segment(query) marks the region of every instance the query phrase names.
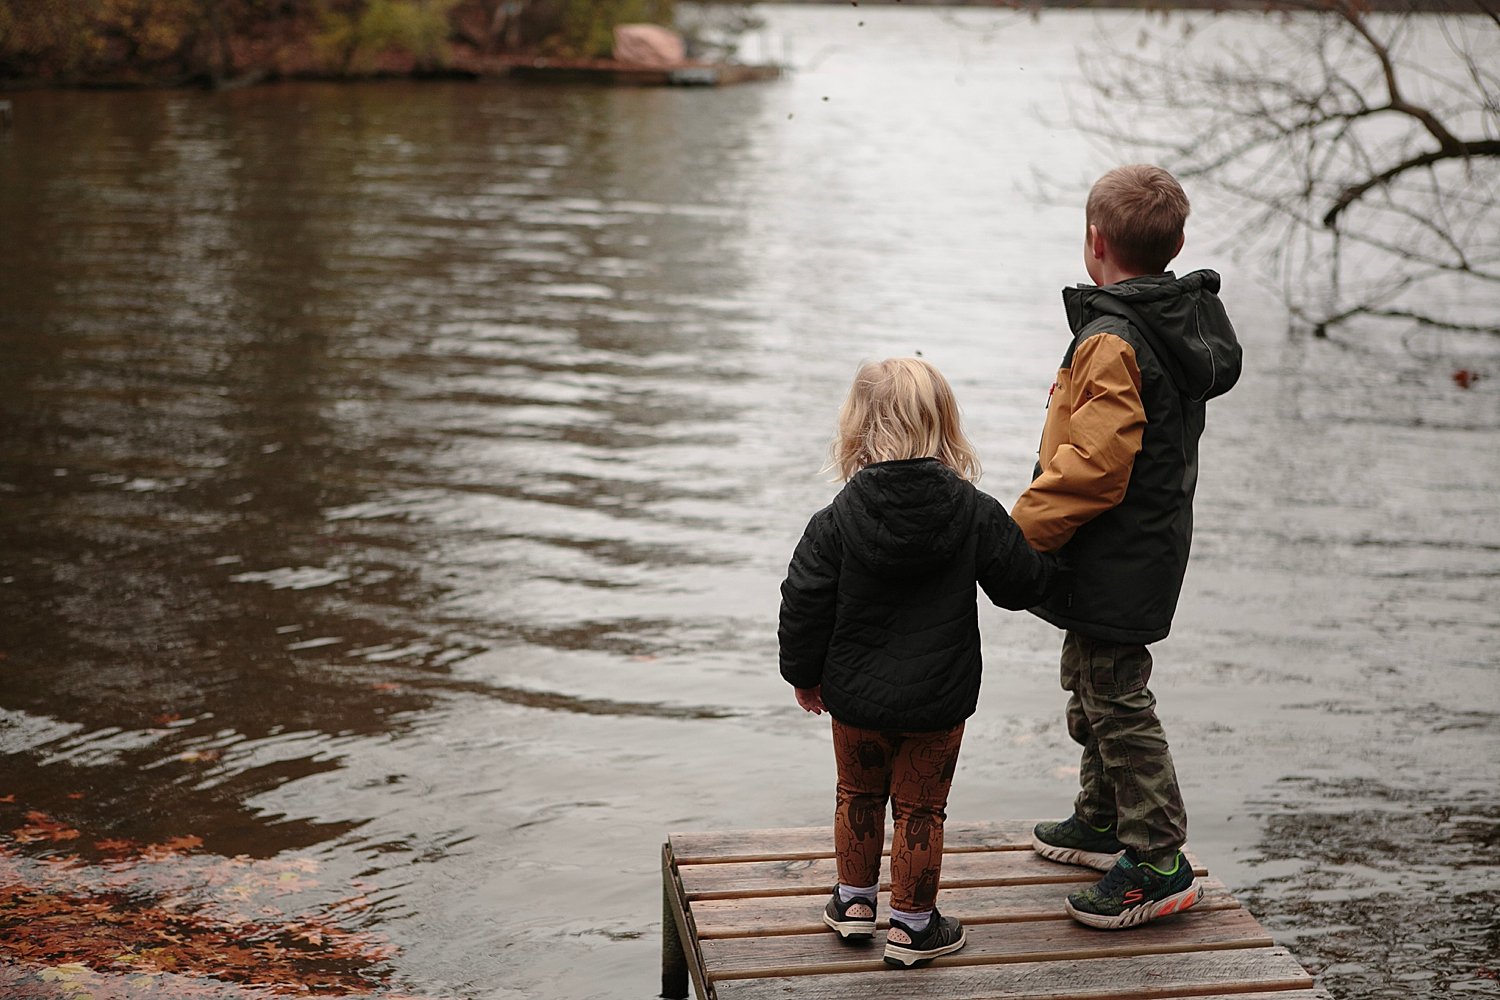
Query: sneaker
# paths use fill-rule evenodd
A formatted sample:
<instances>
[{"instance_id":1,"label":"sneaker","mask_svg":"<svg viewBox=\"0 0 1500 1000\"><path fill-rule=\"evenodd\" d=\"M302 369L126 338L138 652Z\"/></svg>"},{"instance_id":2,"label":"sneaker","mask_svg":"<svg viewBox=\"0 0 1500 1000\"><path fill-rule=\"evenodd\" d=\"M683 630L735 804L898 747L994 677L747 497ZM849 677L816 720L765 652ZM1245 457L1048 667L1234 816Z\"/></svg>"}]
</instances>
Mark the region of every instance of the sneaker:
<instances>
[{"instance_id":1,"label":"sneaker","mask_svg":"<svg viewBox=\"0 0 1500 1000\"><path fill-rule=\"evenodd\" d=\"M1066 910L1075 920L1092 927L1113 930L1137 926L1152 920L1189 909L1202 898L1202 887L1195 881L1191 866L1179 851L1174 872L1165 875L1152 866L1137 862L1130 853L1125 854L1096 885L1067 897Z\"/></svg>"},{"instance_id":2,"label":"sneaker","mask_svg":"<svg viewBox=\"0 0 1500 1000\"><path fill-rule=\"evenodd\" d=\"M842 940L872 938L875 931L875 905L873 901L863 897L856 896L846 903L841 901L839 890L836 886L831 898L825 908L823 919L824 923L837 932Z\"/></svg>"},{"instance_id":3,"label":"sneaker","mask_svg":"<svg viewBox=\"0 0 1500 1000\"><path fill-rule=\"evenodd\" d=\"M1074 815L1063 821L1038 823L1034 828L1032 841L1035 851L1043 857L1062 863L1082 865L1106 872L1112 869L1127 847L1116 838L1113 825L1102 833Z\"/></svg>"},{"instance_id":4,"label":"sneaker","mask_svg":"<svg viewBox=\"0 0 1500 1000\"><path fill-rule=\"evenodd\" d=\"M892 918L883 957L887 964L899 967L910 967L916 963L954 952L964 947L966 940L966 931L958 919L942 916L935 908L927 925L922 931L915 931L897 919Z\"/></svg>"}]
</instances>

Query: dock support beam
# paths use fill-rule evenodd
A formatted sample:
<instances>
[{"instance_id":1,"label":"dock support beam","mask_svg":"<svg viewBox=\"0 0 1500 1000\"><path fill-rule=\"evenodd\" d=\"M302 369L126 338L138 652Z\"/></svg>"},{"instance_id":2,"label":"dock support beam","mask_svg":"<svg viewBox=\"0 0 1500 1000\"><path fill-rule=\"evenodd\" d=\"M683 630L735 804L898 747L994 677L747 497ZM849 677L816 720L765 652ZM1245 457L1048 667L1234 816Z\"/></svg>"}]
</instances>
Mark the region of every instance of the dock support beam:
<instances>
[{"instance_id":1,"label":"dock support beam","mask_svg":"<svg viewBox=\"0 0 1500 1000\"><path fill-rule=\"evenodd\" d=\"M664 844L662 881L663 901L662 926L662 986L660 996L669 1000L686 1000L689 994L689 968L683 939L679 927L680 914L675 888L669 847Z\"/></svg>"}]
</instances>

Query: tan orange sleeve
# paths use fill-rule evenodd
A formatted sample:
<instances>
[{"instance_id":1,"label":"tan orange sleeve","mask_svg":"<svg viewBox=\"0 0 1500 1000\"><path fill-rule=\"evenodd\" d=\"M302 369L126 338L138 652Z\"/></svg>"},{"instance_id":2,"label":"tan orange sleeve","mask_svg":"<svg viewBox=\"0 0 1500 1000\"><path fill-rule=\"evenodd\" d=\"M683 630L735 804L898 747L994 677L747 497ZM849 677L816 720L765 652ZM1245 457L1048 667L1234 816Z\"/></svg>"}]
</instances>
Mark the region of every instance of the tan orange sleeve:
<instances>
[{"instance_id":1,"label":"tan orange sleeve","mask_svg":"<svg viewBox=\"0 0 1500 1000\"><path fill-rule=\"evenodd\" d=\"M1140 392L1141 378L1133 348L1118 335L1102 333L1090 337L1076 348L1071 368L1060 370L1049 405L1039 453L1040 473L1016 502L1011 513L1030 543L1040 551L1053 551L1063 546L1084 523L1117 505L1124 497L1147 420Z\"/></svg>"}]
</instances>

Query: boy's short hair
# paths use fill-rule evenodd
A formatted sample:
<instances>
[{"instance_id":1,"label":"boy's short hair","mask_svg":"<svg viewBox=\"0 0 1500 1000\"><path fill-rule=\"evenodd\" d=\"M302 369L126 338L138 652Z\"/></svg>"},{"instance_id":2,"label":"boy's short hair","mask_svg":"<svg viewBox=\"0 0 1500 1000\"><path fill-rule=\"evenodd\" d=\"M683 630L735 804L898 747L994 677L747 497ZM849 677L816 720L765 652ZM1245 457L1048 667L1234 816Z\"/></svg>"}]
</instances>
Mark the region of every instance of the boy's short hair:
<instances>
[{"instance_id":1,"label":"boy's short hair","mask_svg":"<svg viewBox=\"0 0 1500 1000\"><path fill-rule=\"evenodd\" d=\"M1095 183L1087 199L1086 223L1096 227L1118 256L1121 264L1141 273L1161 273L1176 254L1190 209L1188 198L1177 180L1166 169L1146 164L1133 164L1112 169Z\"/></svg>"}]
</instances>

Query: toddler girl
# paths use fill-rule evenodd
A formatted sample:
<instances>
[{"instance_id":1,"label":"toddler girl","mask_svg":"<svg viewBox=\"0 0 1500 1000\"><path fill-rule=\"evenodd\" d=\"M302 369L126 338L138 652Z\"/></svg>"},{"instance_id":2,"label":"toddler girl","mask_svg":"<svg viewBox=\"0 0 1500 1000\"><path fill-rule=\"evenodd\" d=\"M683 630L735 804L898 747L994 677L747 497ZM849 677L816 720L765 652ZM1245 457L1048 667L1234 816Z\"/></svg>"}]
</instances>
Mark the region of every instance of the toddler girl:
<instances>
[{"instance_id":1,"label":"toddler girl","mask_svg":"<svg viewBox=\"0 0 1500 1000\"><path fill-rule=\"evenodd\" d=\"M963 925L936 910L946 804L966 718L976 710L981 664L975 583L996 605L1017 611L1040 603L1057 570L1053 557L1034 552L999 502L973 486L981 472L950 386L936 368L922 359L900 358L862 365L841 408L832 462L847 482L831 504L813 516L794 552L782 590L779 632L781 673L806 711L831 714L838 779L834 831L839 880L822 919L844 939L873 937L888 799L892 804L891 913L883 959L902 967L961 949L966 941Z\"/></svg>"}]
</instances>

